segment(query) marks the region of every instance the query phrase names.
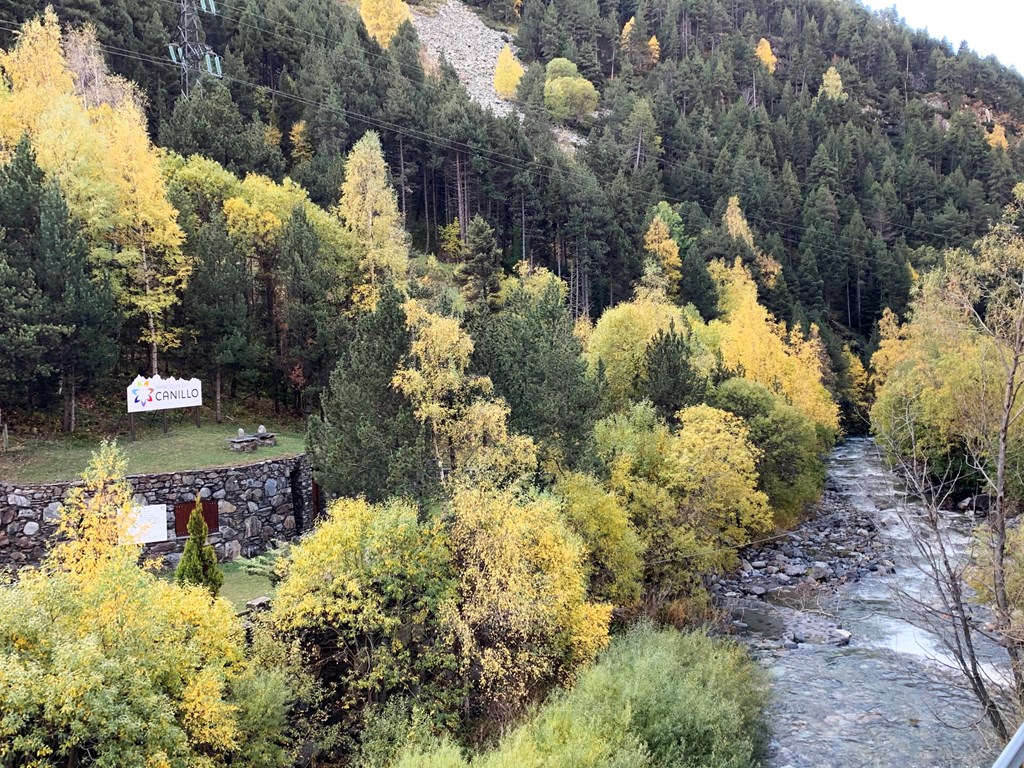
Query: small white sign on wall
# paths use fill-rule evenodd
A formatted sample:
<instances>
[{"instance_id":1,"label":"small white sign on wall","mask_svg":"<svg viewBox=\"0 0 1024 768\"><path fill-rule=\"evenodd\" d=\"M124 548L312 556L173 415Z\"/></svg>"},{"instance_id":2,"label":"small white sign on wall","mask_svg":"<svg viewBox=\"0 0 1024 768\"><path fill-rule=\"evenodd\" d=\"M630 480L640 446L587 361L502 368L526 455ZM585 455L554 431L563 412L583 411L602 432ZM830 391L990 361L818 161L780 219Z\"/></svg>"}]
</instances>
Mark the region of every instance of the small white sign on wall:
<instances>
[{"instance_id":1,"label":"small white sign on wall","mask_svg":"<svg viewBox=\"0 0 1024 768\"><path fill-rule=\"evenodd\" d=\"M166 541L168 537L167 508L165 504L138 506L134 508L136 513L135 520L129 528L129 534L135 543L142 544Z\"/></svg>"}]
</instances>

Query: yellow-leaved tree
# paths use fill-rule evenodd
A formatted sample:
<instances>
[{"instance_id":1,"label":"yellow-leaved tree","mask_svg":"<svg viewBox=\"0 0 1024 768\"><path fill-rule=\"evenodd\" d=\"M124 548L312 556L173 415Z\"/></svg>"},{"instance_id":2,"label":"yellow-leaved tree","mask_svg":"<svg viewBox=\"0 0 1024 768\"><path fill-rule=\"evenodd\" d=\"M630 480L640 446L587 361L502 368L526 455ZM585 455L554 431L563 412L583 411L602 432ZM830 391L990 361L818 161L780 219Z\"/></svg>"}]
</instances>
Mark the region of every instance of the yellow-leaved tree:
<instances>
[{"instance_id":1,"label":"yellow-leaved tree","mask_svg":"<svg viewBox=\"0 0 1024 768\"><path fill-rule=\"evenodd\" d=\"M413 334L408 363L396 371L392 385L407 397L413 406L416 418L426 426L440 482L446 484L457 472L459 477L469 482L499 485L514 482L536 466L536 447L530 438L510 432L508 428L509 408L503 399L490 397L494 387L489 377L470 374L469 366L474 344L457 319L432 313L416 300L409 300L404 304L407 326Z\"/></svg>"},{"instance_id":2,"label":"yellow-leaved tree","mask_svg":"<svg viewBox=\"0 0 1024 768\"><path fill-rule=\"evenodd\" d=\"M1006 135L1004 126L1000 123L996 123L993 128L992 132L986 136L988 142L991 147L1005 150L1009 150L1009 144Z\"/></svg>"},{"instance_id":3,"label":"yellow-leaved tree","mask_svg":"<svg viewBox=\"0 0 1024 768\"><path fill-rule=\"evenodd\" d=\"M411 15L408 5L402 0L360 0L359 13L368 32L383 48L387 48L401 24L407 21L411 21Z\"/></svg>"},{"instance_id":4,"label":"yellow-leaved tree","mask_svg":"<svg viewBox=\"0 0 1024 768\"><path fill-rule=\"evenodd\" d=\"M753 255L759 276L764 285L773 288L782 272L782 266L775 258L759 249L754 242L752 232L740 206L738 196L731 196L728 201L726 210L723 215L723 222L728 233L732 238L738 240L746 246Z\"/></svg>"},{"instance_id":5,"label":"yellow-leaved tree","mask_svg":"<svg viewBox=\"0 0 1024 768\"><path fill-rule=\"evenodd\" d=\"M95 123L107 137L110 151L107 163L118 189L119 206L114 215L111 238L115 246L109 254L110 271L115 277L115 293L129 309L129 313L145 317L145 325L140 339L150 347L150 366L154 376L158 371L158 349L177 346L177 334L168 324L171 309L178 301L192 271L192 262L181 250L184 235L177 222L177 212L168 200L158 155L147 134L144 114L136 101L132 99L117 105L103 105L93 110Z\"/></svg>"},{"instance_id":6,"label":"yellow-leaved tree","mask_svg":"<svg viewBox=\"0 0 1024 768\"><path fill-rule=\"evenodd\" d=\"M817 424L825 433L834 436L839 428L838 407L823 383L824 367L824 351L812 325L812 337L806 338L796 330L789 332L757 301L757 287L738 259L731 268L715 261L709 269L717 285L722 319L713 321L709 326L717 331L721 356L726 367L778 394Z\"/></svg>"},{"instance_id":7,"label":"yellow-leaved tree","mask_svg":"<svg viewBox=\"0 0 1024 768\"><path fill-rule=\"evenodd\" d=\"M524 73L524 69L511 50L510 46L506 45L499 54L496 65L494 77L494 86L496 91L501 98L508 100L514 97L520 81Z\"/></svg>"},{"instance_id":8,"label":"yellow-leaved tree","mask_svg":"<svg viewBox=\"0 0 1024 768\"><path fill-rule=\"evenodd\" d=\"M636 24L635 16L631 16L624 24L620 36L620 44L623 50L629 51L630 47L632 34Z\"/></svg>"},{"instance_id":9,"label":"yellow-leaved tree","mask_svg":"<svg viewBox=\"0 0 1024 768\"><path fill-rule=\"evenodd\" d=\"M667 286L667 293L670 298L675 297L678 293L679 284L682 276L682 264L679 253L679 246L671 236L668 225L662 217L655 215L644 237L644 251L657 260L665 279Z\"/></svg>"},{"instance_id":10,"label":"yellow-leaved tree","mask_svg":"<svg viewBox=\"0 0 1024 768\"><path fill-rule=\"evenodd\" d=\"M682 310L662 297L643 296L628 302L624 302L605 310L591 332L586 346L585 355L591 371L595 373L602 367L607 384L607 397L613 407L624 405L637 394L637 385L646 371L646 353L648 345L660 331L667 331L673 323L678 328L687 327Z\"/></svg>"},{"instance_id":11,"label":"yellow-leaved tree","mask_svg":"<svg viewBox=\"0 0 1024 768\"><path fill-rule=\"evenodd\" d=\"M736 549L773 524L765 493L758 490L756 465L759 454L749 442L747 428L737 416L706 405L689 407L676 414L681 428L672 433L649 403L641 403L598 422L595 431L597 454L608 472L610 490L624 500L646 546L645 581L653 596L675 597L700 589L696 573L736 566Z\"/></svg>"},{"instance_id":12,"label":"yellow-leaved tree","mask_svg":"<svg viewBox=\"0 0 1024 768\"><path fill-rule=\"evenodd\" d=\"M758 43L755 52L756 57L760 60L770 74L774 74L776 68L777 60L770 43L767 39L762 37Z\"/></svg>"},{"instance_id":13,"label":"yellow-leaved tree","mask_svg":"<svg viewBox=\"0 0 1024 768\"><path fill-rule=\"evenodd\" d=\"M652 64L657 63L661 57L661 46L656 36L653 36L648 40L647 45L651 61Z\"/></svg>"},{"instance_id":14,"label":"yellow-leaved tree","mask_svg":"<svg viewBox=\"0 0 1024 768\"><path fill-rule=\"evenodd\" d=\"M103 445L61 512L62 539L38 570L24 569L17 583L0 586L0 713L0 763L15 765L79 765L99 763L144 766L199 765L214 767L231 765L286 766L284 725L290 696L281 672L247 661L244 631L230 604L198 586L178 586L139 566L140 547L126 538L133 502L133 490L123 478L125 459L112 444Z\"/></svg>"},{"instance_id":15,"label":"yellow-leaved tree","mask_svg":"<svg viewBox=\"0 0 1024 768\"><path fill-rule=\"evenodd\" d=\"M840 73L834 66L830 66L824 74L821 86L818 93L819 98L824 97L839 102L844 102L848 99L848 95L845 91Z\"/></svg>"},{"instance_id":16,"label":"yellow-leaved tree","mask_svg":"<svg viewBox=\"0 0 1024 768\"><path fill-rule=\"evenodd\" d=\"M471 716L486 716L492 724L508 722L555 685L571 680L576 671L590 664L607 643L611 606L588 601L584 549L579 539L567 529L557 500L549 496L522 496L512 490L469 486L457 489L452 498L450 539L458 576L459 607L450 620L460 652L462 674L471 684L469 707Z\"/></svg>"},{"instance_id":17,"label":"yellow-leaved tree","mask_svg":"<svg viewBox=\"0 0 1024 768\"><path fill-rule=\"evenodd\" d=\"M456 578L445 532L438 519L421 522L414 502L398 500L372 505L361 499L342 498L332 503L327 516L302 543L294 547L281 566L282 579L276 591L271 617L273 627L315 659L314 674L329 685L331 695L319 704L328 718L339 722L350 736L360 732L369 705L416 689L418 710L437 728L449 727L466 694L458 679L456 651L447 618L455 611Z\"/></svg>"},{"instance_id":18,"label":"yellow-leaved tree","mask_svg":"<svg viewBox=\"0 0 1024 768\"><path fill-rule=\"evenodd\" d=\"M158 152L149 140L140 97L132 84L106 72L94 31L88 27L62 41L57 17L51 11L25 24L14 46L0 56L0 67L11 86L0 90L0 154L6 154L21 137L27 134L41 168L59 180L73 214L84 223L94 262L103 270L127 316L140 319L140 340L149 346L151 371L157 372L158 348L177 344L177 334L167 323L191 272L191 263L181 251L183 236L174 207L168 202ZM73 68L64 52L66 47L74 53Z\"/></svg>"},{"instance_id":19,"label":"yellow-leaved tree","mask_svg":"<svg viewBox=\"0 0 1024 768\"><path fill-rule=\"evenodd\" d=\"M378 133L369 130L353 147L346 159L345 174L337 210L345 224L365 249L365 255L360 266L363 273L363 283L355 289L356 303L370 308L375 307L379 282L386 279L400 287L404 285L408 269L408 237L403 227L396 194L388 180L388 172Z\"/></svg>"},{"instance_id":20,"label":"yellow-leaved tree","mask_svg":"<svg viewBox=\"0 0 1024 768\"><path fill-rule=\"evenodd\" d=\"M587 568L590 581L590 593L594 598L622 606L633 606L641 596L644 545L621 498L605 489L596 477L578 472L569 472L559 479L554 491L563 498L565 516L570 526L581 538L588 549Z\"/></svg>"}]
</instances>

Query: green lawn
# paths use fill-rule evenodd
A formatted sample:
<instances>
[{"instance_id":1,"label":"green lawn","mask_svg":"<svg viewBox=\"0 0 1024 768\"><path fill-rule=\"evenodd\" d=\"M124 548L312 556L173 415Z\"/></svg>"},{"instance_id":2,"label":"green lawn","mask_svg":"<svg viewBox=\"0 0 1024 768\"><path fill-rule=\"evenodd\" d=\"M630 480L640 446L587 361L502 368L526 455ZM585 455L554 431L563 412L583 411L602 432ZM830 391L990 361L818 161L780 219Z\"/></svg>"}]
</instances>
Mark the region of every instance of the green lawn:
<instances>
[{"instance_id":1,"label":"green lawn","mask_svg":"<svg viewBox=\"0 0 1024 768\"><path fill-rule=\"evenodd\" d=\"M265 576L250 574L237 562L220 563L220 568L225 577L219 595L232 603L238 612L245 610L247 601L264 596L272 597L274 590L269 579ZM167 568L156 573L161 580L174 581L174 569Z\"/></svg>"},{"instance_id":2,"label":"green lawn","mask_svg":"<svg viewBox=\"0 0 1024 768\"><path fill-rule=\"evenodd\" d=\"M220 591L220 596L225 598L232 602L238 611L244 610L246 602L255 598L263 596L273 597L273 588L269 579L264 576L251 574L235 561L220 564L221 569L224 574L224 582Z\"/></svg>"},{"instance_id":3,"label":"green lawn","mask_svg":"<svg viewBox=\"0 0 1024 768\"><path fill-rule=\"evenodd\" d=\"M139 429L135 443L122 438L118 441L128 457L128 474L152 473L252 463L276 457L296 454L304 451L304 435L298 432L277 432L278 443L277 447L265 447L251 453L230 452L226 439L237 435L237 426L206 424L199 428L188 422L173 424L165 435L157 425ZM11 482L51 482L74 479L82 472L100 441L98 437L62 440L25 438L13 443L9 452L0 456L0 480ZM276 432L275 424L265 421L268 431Z\"/></svg>"}]
</instances>

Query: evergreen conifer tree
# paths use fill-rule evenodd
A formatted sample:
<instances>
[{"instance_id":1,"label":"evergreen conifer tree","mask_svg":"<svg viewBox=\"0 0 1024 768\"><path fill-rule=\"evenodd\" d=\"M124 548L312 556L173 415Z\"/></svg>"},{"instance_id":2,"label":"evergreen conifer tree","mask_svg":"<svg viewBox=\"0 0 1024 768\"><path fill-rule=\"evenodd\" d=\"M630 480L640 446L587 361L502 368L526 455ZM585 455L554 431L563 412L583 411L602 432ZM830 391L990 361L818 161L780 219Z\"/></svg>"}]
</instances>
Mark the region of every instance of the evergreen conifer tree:
<instances>
[{"instance_id":1,"label":"evergreen conifer tree","mask_svg":"<svg viewBox=\"0 0 1024 768\"><path fill-rule=\"evenodd\" d=\"M342 352L322 400L321 413L311 416L307 444L317 482L329 493L345 496L363 496L373 503L399 493L422 495L423 469L421 433L407 400L391 384L397 368L409 352L411 340L400 293L390 285L383 286L375 309L360 316Z\"/></svg>"},{"instance_id":2,"label":"evergreen conifer tree","mask_svg":"<svg viewBox=\"0 0 1024 768\"><path fill-rule=\"evenodd\" d=\"M501 271L501 252L495 239L493 230L484 218L477 214L471 220L467 229L466 243L464 248L465 260L459 270L464 296L469 305L479 312L494 309L500 287Z\"/></svg>"},{"instance_id":3,"label":"evergreen conifer tree","mask_svg":"<svg viewBox=\"0 0 1024 768\"><path fill-rule=\"evenodd\" d=\"M706 262L695 245L690 245L683 253L678 295L680 304L692 304L704 319L708 320L715 317L717 305L717 295L714 283L708 271Z\"/></svg>"},{"instance_id":4,"label":"evergreen conifer tree","mask_svg":"<svg viewBox=\"0 0 1024 768\"><path fill-rule=\"evenodd\" d=\"M706 383L690 363L691 352L687 332L678 332L673 321L668 330L660 330L646 347L646 365L643 380L639 387L641 394L651 401L662 418L672 422L677 412L686 407L700 403L707 388Z\"/></svg>"},{"instance_id":5,"label":"evergreen conifer tree","mask_svg":"<svg viewBox=\"0 0 1024 768\"><path fill-rule=\"evenodd\" d=\"M200 502L197 497L196 504L191 513L187 528L189 536L182 555L175 572L175 580L178 585L193 584L207 587L214 597L218 594L225 578L218 566L216 554L213 546L207 544L208 527L202 514Z\"/></svg>"}]
</instances>

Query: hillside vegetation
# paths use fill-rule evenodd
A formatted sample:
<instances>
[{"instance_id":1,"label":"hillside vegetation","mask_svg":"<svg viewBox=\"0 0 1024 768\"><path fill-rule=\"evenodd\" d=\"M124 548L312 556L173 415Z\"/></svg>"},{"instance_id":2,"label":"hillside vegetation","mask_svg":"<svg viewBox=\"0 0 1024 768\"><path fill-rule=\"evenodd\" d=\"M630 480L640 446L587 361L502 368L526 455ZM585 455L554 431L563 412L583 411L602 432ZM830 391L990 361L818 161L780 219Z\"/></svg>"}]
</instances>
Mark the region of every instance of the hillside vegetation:
<instances>
[{"instance_id":1,"label":"hillside vegetation","mask_svg":"<svg viewBox=\"0 0 1024 768\"><path fill-rule=\"evenodd\" d=\"M764 682L747 656L723 641L679 633L717 618L706 585L737 566L742 549L813 512L836 439L865 425L872 383L862 361L877 346L901 371L919 352L902 342L899 321L921 272L990 230L1023 168L1021 79L1005 69L911 32L894 19L841 3L676 2L613 6L576 0L485 5L482 11L518 24L518 53L526 66L514 92L520 113L498 118L473 103L448 63L427 64L402 0L364 0L356 10L334 0L251 0L200 16L207 42L222 55L225 78L200 77L182 97L177 66L162 57L180 5L169 0L62 2L40 14L31 4L6 0L0 68L0 411L17 435L20 420L54 419L73 432L79 400L121 396L123 381L141 371L201 375L216 404L257 398L307 421L306 447L318 483L335 501L310 536L269 558L276 588L272 609L244 629L221 597L155 580L120 534L132 508L123 455L104 443L62 516L62 542L42 566L0 589L0 763L44 765L274 766L304 758L342 765L757 765L764 745ZM560 148L552 129L566 125L589 138L571 155Z\"/></svg>"}]
</instances>

